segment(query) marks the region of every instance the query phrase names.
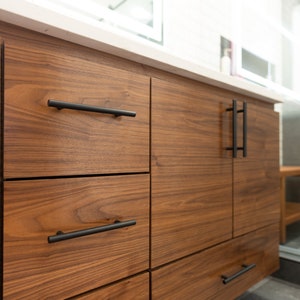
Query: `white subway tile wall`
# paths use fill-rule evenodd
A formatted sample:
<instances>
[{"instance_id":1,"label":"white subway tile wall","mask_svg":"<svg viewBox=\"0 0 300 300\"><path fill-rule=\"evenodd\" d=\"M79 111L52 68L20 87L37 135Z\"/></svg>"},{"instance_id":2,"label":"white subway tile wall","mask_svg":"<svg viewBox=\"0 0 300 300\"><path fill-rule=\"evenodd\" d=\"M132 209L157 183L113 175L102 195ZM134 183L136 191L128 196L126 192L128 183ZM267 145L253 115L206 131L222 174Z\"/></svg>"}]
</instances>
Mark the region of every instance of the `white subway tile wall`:
<instances>
[{"instance_id":1,"label":"white subway tile wall","mask_svg":"<svg viewBox=\"0 0 300 300\"><path fill-rule=\"evenodd\" d=\"M219 71L220 67L220 37L222 36L236 43L241 43L241 46L263 58L267 57L270 61L280 68L281 53L280 49L281 35L273 29L269 22L277 22L281 23L281 0L184 0L164 0L164 46L171 54L211 69Z\"/></svg>"}]
</instances>

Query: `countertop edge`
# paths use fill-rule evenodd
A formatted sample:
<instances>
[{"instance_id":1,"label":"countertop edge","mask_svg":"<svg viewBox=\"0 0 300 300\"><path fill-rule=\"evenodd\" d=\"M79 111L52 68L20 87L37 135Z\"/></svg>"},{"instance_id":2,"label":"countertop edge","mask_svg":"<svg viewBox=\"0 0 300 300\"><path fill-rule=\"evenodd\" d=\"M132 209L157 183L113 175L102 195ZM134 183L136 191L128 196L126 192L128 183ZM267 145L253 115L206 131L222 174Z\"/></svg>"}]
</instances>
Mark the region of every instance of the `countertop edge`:
<instances>
[{"instance_id":1,"label":"countertop edge","mask_svg":"<svg viewBox=\"0 0 300 300\"><path fill-rule=\"evenodd\" d=\"M30 3L25 3L14 0L7 1L0 0L0 20L9 23L42 33L105 52L139 63L144 64L165 71L219 87L267 102L274 103L282 103L284 98L277 93L264 87L227 75L203 67L169 54L163 50L161 46L148 42L139 42L138 38L130 35L122 36L112 32L108 32L102 29L87 23L81 22L70 17L61 15ZM19 5L14 5L17 1Z\"/></svg>"}]
</instances>

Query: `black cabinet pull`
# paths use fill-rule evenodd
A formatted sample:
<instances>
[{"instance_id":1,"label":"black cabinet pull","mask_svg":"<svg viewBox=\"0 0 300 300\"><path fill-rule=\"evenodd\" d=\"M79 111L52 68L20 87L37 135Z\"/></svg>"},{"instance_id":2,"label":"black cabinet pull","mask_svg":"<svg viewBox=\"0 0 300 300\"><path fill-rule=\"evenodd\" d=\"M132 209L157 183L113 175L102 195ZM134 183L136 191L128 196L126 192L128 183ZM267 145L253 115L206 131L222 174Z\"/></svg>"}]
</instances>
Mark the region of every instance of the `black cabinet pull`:
<instances>
[{"instance_id":1,"label":"black cabinet pull","mask_svg":"<svg viewBox=\"0 0 300 300\"><path fill-rule=\"evenodd\" d=\"M243 110L240 112L243 112L243 148L242 146L243 153L243 157L247 157L247 102L244 101L243 104Z\"/></svg>"},{"instance_id":2,"label":"black cabinet pull","mask_svg":"<svg viewBox=\"0 0 300 300\"><path fill-rule=\"evenodd\" d=\"M221 275L221 277L223 280L223 284L227 284L233 280L247 272L257 266L255 265L257 264L252 264L248 265L242 265L242 267L243 269L234 274L230 276Z\"/></svg>"},{"instance_id":3,"label":"black cabinet pull","mask_svg":"<svg viewBox=\"0 0 300 300\"><path fill-rule=\"evenodd\" d=\"M59 231L53 236L48 236L48 243L53 243L66 240L80 237L103 232L122 228L131 226L136 224L136 220L129 220L127 221L116 221L115 223L107 225L90 228L71 232L67 233L61 232L63 231Z\"/></svg>"},{"instance_id":4,"label":"black cabinet pull","mask_svg":"<svg viewBox=\"0 0 300 300\"><path fill-rule=\"evenodd\" d=\"M121 116L134 117L136 116L136 112L131 111L108 108L93 106L81 104L73 103L49 99L48 102L48 106L50 107L54 107L58 109L68 109L86 111L99 113L110 114L117 116Z\"/></svg>"},{"instance_id":5,"label":"black cabinet pull","mask_svg":"<svg viewBox=\"0 0 300 300\"><path fill-rule=\"evenodd\" d=\"M237 157L237 151L239 150L243 150L243 157L247 157L247 102L243 102L243 109L239 110L237 110L237 102L236 100L232 100L232 106L231 108L227 108L226 111L232 111L232 147L227 147L226 150L232 150L232 157L235 158ZM237 114L239 113L243 113L243 146L238 148L237 143Z\"/></svg>"},{"instance_id":6,"label":"black cabinet pull","mask_svg":"<svg viewBox=\"0 0 300 300\"><path fill-rule=\"evenodd\" d=\"M237 104L236 100L232 100L232 106L231 108L227 108L226 111L232 111L232 147L227 147L226 150L232 150L232 157L235 158L237 157L237 149L238 151L237 142Z\"/></svg>"}]
</instances>

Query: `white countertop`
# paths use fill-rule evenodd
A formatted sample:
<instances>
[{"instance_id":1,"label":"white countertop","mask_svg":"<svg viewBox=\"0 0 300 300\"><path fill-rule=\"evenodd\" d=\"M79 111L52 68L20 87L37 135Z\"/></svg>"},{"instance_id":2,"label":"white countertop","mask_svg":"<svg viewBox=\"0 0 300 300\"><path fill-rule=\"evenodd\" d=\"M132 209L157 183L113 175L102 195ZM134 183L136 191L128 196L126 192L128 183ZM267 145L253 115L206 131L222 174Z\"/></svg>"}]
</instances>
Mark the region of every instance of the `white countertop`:
<instances>
[{"instance_id":1,"label":"white countertop","mask_svg":"<svg viewBox=\"0 0 300 300\"><path fill-rule=\"evenodd\" d=\"M30 29L99 50L157 68L216 86L225 88L229 90L270 102L283 102L283 97L273 91L255 84L202 67L196 64L171 55L164 50L162 46L156 44L125 33L121 35L115 32L110 32L103 29L95 24L82 21L41 7L23 0L0 0L0 20Z\"/></svg>"}]
</instances>

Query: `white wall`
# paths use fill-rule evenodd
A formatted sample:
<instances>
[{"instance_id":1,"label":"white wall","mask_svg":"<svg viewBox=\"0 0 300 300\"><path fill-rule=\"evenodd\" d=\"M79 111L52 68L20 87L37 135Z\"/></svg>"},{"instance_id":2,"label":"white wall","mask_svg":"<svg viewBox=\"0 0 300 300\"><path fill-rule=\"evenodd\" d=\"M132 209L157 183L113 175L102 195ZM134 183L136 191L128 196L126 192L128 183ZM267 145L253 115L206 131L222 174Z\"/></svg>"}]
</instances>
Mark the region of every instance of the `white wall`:
<instances>
[{"instance_id":1,"label":"white wall","mask_svg":"<svg viewBox=\"0 0 300 300\"><path fill-rule=\"evenodd\" d=\"M300 93L300 43L300 39L297 39L297 43L294 43L293 52L292 76L292 87L294 91ZM300 37L300 4L295 7L292 17L293 16L292 24L293 28L293 32L295 36Z\"/></svg>"},{"instance_id":2,"label":"white wall","mask_svg":"<svg viewBox=\"0 0 300 300\"><path fill-rule=\"evenodd\" d=\"M276 64L278 72L280 71L281 61L281 35L269 24L278 22L281 23L281 0L176 0L164 0L164 45L168 51L172 54L215 70L219 70L220 64L220 35L236 43L241 43L241 46L257 55L267 59Z\"/></svg>"},{"instance_id":3,"label":"white wall","mask_svg":"<svg viewBox=\"0 0 300 300\"><path fill-rule=\"evenodd\" d=\"M242 31L241 42L244 48L264 59L274 64L276 72L275 77L277 83L281 83L282 47L281 18L281 0L244 0L242 7L242 16L243 14L241 25Z\"/></svg>"},{"instance_id":4,"label":"white wall","mask_svg":"<svg viewBox=\"0 0 300 300\"><path fill-rule=\"evenodd\" d=\"M220 35L226 36L230 36L231 26L231 20L229 16L231 15L231 0L164 0L164 45L170 53L201 65L217 70L219 70L220 46Z\"/></svg>"}]
</instances>

